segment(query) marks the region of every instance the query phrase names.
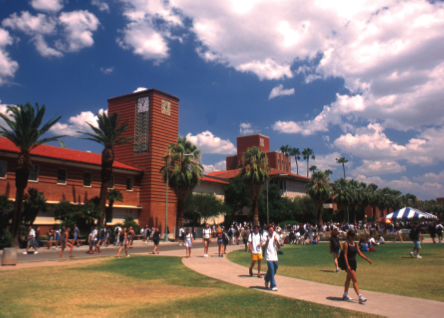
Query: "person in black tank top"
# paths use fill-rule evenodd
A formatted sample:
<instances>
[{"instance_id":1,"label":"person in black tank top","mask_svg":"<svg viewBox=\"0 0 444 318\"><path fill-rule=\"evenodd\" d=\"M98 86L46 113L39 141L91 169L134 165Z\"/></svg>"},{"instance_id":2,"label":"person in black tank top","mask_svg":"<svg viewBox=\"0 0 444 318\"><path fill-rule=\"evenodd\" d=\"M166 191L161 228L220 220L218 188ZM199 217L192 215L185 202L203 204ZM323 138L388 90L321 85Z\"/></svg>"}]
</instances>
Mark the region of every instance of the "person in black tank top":
<instances>
[{"instance_id":1,"label":"person in black tank top","mask_svg":"<svg viewBox=\"0 0 444 318\"><path fill-rule=\"evenodd\" d=\"M359 298L359 303L364 303L367 299L363 297L360 293L357 281L356 270L357 270L356 253L362 258L366 260L372 265L372 261L362 254L358 246L354 240L356 233L352 230L347 231L347 242L344 243L344 257L346 266L347 274L344 291L343 300L348 301L353 301L348 295L349 286L351 281L353 281L353 287Z\"/></svg>"}]
</instances>

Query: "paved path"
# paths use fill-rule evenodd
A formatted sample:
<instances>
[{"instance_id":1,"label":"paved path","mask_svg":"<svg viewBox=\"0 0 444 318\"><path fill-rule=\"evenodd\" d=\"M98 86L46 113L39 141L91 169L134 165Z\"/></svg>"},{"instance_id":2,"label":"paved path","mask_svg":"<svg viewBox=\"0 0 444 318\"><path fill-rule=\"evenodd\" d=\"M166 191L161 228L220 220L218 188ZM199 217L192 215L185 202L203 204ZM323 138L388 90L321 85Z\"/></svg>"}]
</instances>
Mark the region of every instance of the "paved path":
<instances>
[{"instance_id":1,"label":"paved path","mask_svg":"<svg viewBox=\"0 0 444 318\"><path fill-rule=\"evenodd\" d=\"M361 293L368 299L367 303L361 305L357 301L352 303L342 301L343 287L324 284L293 278L277 275L276 279L278 287L278 292L273 292L265 289L263 278L257 278L257 276L249 277L247 268L229 261L226 257L222 258L218 257L216 249L212 248L208 258L203 258L200 254L190 258L184 258L183 263L192 270L207 276L237 285L283 296L356 311L372 314L391 317L443 317L444 313L444 302L435 301L362 290ZM350 291L350 297L357 298L351 286ZM228 252L237 248L229 247Z\"/></svg>"}]
</instances>

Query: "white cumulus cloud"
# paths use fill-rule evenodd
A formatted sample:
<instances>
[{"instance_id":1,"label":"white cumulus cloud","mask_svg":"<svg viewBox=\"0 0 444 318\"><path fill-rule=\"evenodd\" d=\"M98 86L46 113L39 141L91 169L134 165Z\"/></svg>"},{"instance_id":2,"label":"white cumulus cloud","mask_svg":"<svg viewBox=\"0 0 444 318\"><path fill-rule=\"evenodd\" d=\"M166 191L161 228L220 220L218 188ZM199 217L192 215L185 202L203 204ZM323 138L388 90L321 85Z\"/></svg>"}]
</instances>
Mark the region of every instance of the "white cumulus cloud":
<instances>
[{"instance_id":1,"label":"white cumulus cloud","mask_svg":"<svg viewBox=\"0 0 444 318\"><path fill-rule=\"evenodd\" d=\"M6 30L0 28L0 85L1 85L7 82L9 78L13 78L13 77L19 66L17 62L11 59L7 51L6 50L6 46L13 44L13 39Z\"/></svg>"},{"instance_id":2,"label":"white cumulus cloud","mask_svg":"<svg viewBox=\"0 0 444 318\"><path fill-rule=\"evenodd\" d=\"M259 131L253 128L251 123L241 123L239 126L239 131L240 135L246 135L253 134Z\"/></svg>"},{"instance_id":3,"label":"white cumulus cloud","mask_svg":"<svg viewBox=\"0 0 444 318\"><path fill-rule=\"evenodd\" d=\"M44 11L55 12L59 11L63 8L63 4L64 0L32 0L30 3L33 8L37 10Z\"/></svg>"},{"instance_id":4,"label":"white cumulus cloud","mask_svg":"<svg viewBox=\"0 0 444 318\"><path fill-rule=\"evenodd\" d=\"M214 136L210 131L205 131L201 133L193 136L190 132L186 135L186 139L190 141L194 144L200 149L202 153L223 154L229 155L236 154L237 150L233 143L228 140L224 140L219 137Z\"/></svg>"},{"instance_id":5,"label":"white cumulus cloud","mask_svg":"<svg viewBox=\"0 0 444 318\"><path fill-rule=\"evenodd\" d=\"M294 95L295 91L295 89L294 88L288 89L284 89L283 85L281 84L272 89L269 96L269 100L270 100L279 96Z\"/></svg>"},{"instance_id":6,"label":"white cumulus cloud","mask_svg":"<svg viewBox=\"0 0 444 318\"><path fill-rule=\"evenodd\" d=\"M91 0L91 4L98 7L99 10L102 11L108 12L110 11L109 6L105 1L97 0Z\"/></svg>"},{"instance_id":7,"label":"white cumulus cloud","mask_svg":"<svg viewBox=\"0 0 444 318\"><path fill-rule=\"evenodd\" d=\"M204 173L207 174L216 171L226 170L226 163L225 159L214 164L207 165L203 164L204 168Z\"/></svg>"},{"instance_id":8,"label":"white cumulus cloud","mask_svg":"<svg viewBox=\"0 0 444 318\"><path fill-rule=\"evenodd\" d=\"M352 176L362 175L371 176L396 173L401 173L406 171L406 166L401 166L398 162L394 161L383 161L363 160L361 166L357 167L351 171Z\"/></svg>"},{"instance_id":9,"label":"white cumulus cloud","mask_svg":"<svg viewBox=\"0 0 444 318\"><path fill-rule=\"evenodd\" d=\"M85 111L75 116L70 117L67 122L58 122L49 130L53 133L57 135L69 135L73 136L78 135L77 131L93 132L88 124L89 123L95 127L97 127L97 118L98 120L97 114L95 114L90 111ZM100 113L106 112L106 110L100 109L99 112Z\"/></svg>"}]
</instances>

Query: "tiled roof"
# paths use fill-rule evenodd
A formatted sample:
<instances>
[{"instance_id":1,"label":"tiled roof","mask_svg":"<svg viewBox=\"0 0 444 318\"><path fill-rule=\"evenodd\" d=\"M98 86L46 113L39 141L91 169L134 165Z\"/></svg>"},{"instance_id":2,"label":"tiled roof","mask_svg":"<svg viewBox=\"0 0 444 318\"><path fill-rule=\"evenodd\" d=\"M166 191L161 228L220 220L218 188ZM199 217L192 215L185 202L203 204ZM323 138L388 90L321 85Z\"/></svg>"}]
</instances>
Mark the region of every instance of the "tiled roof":
<instances>
[{"instance_id":1,"label":"tiled roof","mask_svg":"<svg viewBox=\"0 0 444 318\"><path fill-rule=\"evenodd\" d=\"M45 145L40 145L31 151L31 156L74 162L101 166L101 154L99 154L83 151L76 150L53 146ZM8 152L13 153L19 153L19 149L9 140L3 137L0 137L0 151ZM120 169L135 171L143 171L139 169L116 161L114 161L113 168Z\"/></svg>"},{"instance_id":2,"label":"tiled roof","mask_svg":"<svg viewBox=\"0 0 444 318\"><path fill-rule=\"evenodd\" d=\"M229 183L225 181L220 180L208 177L209 176L204 176L200 179L203 181L208 182L212 182L217 183L224 184L228 185Z\"/></svg>"},{"instance_id":3,"label":"tiled roof","mask_svg":"<svg viewBox=\"0 0 444 318\"><path fill-rule=\"evenodd\" d=\"M215 171L214 172L207 174L210 176L219 178L230 179L235 177L239 174L240 170L241 169L233 169L235 170ZM271 176L282 174L299 179L299 180L308 182L310 179L304 176L299 175L281 170L271 168L271 172L268 174Z\"/></svg>"}]
</instances>

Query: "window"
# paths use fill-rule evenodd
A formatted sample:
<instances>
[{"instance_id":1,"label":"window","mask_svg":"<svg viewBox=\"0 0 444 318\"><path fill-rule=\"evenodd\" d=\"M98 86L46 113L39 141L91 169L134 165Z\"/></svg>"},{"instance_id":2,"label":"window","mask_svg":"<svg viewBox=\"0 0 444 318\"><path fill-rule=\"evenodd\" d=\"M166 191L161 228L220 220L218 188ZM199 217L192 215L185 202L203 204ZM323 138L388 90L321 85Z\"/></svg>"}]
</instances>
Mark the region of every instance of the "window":
<instances>
[{"instance_id":1,"label":"window","mask_svg":"<svg viewBox=\"0 0 444 318\"><path fill-rule=\"evenodd\" d=\"M67 182L67 170L65 169L58 169L57 185L58 184L66 184Z\"/></svg>"},{"instance_id":2,"label":"window","mask_svg":"<svg viewBox=\"0 0 444 318\"><path fill-rule=\"evenodd\" d=\"M31 168L29 176L28 181L32 181L37 182L39 178L39 166L37 165L32 165Z\"/></svg>"},{"instance_id":3,"label":"window","mask_svg":"<svg viewBox=\"0 0 444 318\"><path fill-rule=\"evenodd\" d=\"M264 139L262 138L260 138L260 146L263 147L264 147Z\"/></svg>"},{"instance_id":4,"label":"window","mask_svg":"<svg viewBox=\"0 0 444 318\"><path fill-rule=\"evenodd\" d=\"M135 128L134 149L134 153L143 153L148 152L149 125L149 97L138 98L136 105Z\"/></svg>"},{"instance_id":5,"label":"window","mask_svg":"<svg viewBox=\"0 0 444 318\"><path fill-rule=\"evenodd\" d=\"M133 178L127 178L126 189L128 191L132 191L133 189Z\"/></svg>"},{"instance_id":6,"label":"window","mask_svg":"<svg viewBox=\"0 0 444 318\"><path fill-rule=\"evenodd\" d=\"M0 161L0 178L6 178L7 172L7 161Z\"/></svg>"},{"instance_id":7,"label":"window","mask_svg":"<svg viewBox=\"0 0 444 318\"><path fill-rule=\"evenodd\" d=\"M92 173L88 172L84 172L84 181L83 186L86 187L91 187L92 185Z\"/></svg>"},{"instance_id":8,"label":"window","mask_svg":"<svg viewBox=\"0 0 444 318\"><path fill-rule=\"evenodd\" d=\"M111 176L108 183L108 189L113 189L114 187L114 176Z\"/></svg>"}]
</instances>

